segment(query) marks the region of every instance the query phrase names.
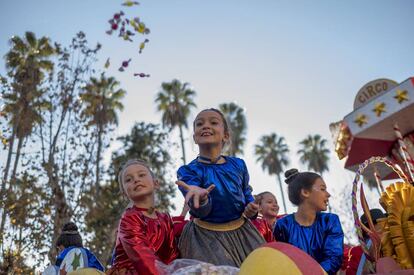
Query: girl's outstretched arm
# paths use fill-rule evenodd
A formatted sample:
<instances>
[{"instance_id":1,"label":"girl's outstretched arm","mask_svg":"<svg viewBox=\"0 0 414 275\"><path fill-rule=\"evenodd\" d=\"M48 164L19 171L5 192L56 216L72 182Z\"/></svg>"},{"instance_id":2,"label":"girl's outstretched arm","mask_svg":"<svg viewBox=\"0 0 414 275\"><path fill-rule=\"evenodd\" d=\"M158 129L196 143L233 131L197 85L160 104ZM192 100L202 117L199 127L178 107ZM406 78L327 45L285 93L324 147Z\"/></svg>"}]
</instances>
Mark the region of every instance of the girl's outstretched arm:
<instances>
[{"instance_id":1,"label":"girl's outstretched arm","mask_svg":"<svg viewBox=\"0 0 414 275\"><path fill-rule=\"evenodd\" d=\"M189 205L191 209L191 214L198 218L202 218L206 216L210 213L211 209L211 202L208 195L215 187L214 183L206 189L193 185L189 185L182 181L177 181L176 183L181 189L185 191L185 203Z\"/></svg>"},{"instance_id":2,"label":"girl's outstretched arm","mask_svg":"<svg viewBox=\"0 0 414 275\"><path fill-rule=\"evenodd\" d=\"M201 176L187 165L184 165L178 169L177 174L178 179L177 184L181 192L186 199L186 201L191 209L190 214L194 217L199 218L203 218L209 215L211 211L212 207L212 202L208 195L209 192L207 192L207 199L203 200L206 193L204 184L205 185L202 181ZM199 189L195 188L191 188L192 194L188 195L189 191L189 187L198 187ZM201 194L203 197L200 205L200 196ZM179 185L178 182L182 182L186 185ZM198 199L198 207L195 206Z\"/></svg>"}]
</instances>

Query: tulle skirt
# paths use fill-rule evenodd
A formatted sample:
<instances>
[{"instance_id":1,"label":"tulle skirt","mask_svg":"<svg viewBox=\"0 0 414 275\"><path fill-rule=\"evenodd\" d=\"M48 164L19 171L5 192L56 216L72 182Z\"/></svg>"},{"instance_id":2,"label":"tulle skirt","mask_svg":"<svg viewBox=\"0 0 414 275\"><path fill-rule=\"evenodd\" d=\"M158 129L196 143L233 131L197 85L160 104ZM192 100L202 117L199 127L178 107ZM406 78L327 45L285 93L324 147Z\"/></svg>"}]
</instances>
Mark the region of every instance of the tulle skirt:
<instances>
[{"instance_id":1,"label":"tulle skirt","mask_svg":"<svg viewBox=\"0 0 414 275\"><path fill-rule=\"evenodd\" d=\"M181 258L194 259L216 265L226 265L239 267L247 256L255 249L266 242L255 227L249 220L242 217L238 220L223 224L213 224L198 220L191 221L185 226L179 241L179 247Z\"/></svg>"}]
</instances>

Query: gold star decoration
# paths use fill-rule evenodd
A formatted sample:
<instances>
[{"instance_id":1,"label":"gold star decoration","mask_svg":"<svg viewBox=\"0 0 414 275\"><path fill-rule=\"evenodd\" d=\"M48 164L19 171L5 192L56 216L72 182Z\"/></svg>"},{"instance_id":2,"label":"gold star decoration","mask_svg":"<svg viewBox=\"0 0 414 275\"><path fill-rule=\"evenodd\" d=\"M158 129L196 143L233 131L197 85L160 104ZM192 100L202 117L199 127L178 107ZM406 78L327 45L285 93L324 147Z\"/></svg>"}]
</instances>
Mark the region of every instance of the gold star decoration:
<instances>
[{"instance_id":1,"label":"gold star decoration","mask_svg":"<svg viewBox=\"0 0 414 275\"><path fill-rule=\"evenodd\" d=\"M365 124L369 122L368 121L367 116L363 114L359 114L354 121L354 122L358 124L359 127L361 127Z\"/></svg>"},{"instance_id":2,"label":"gold star decoration","mask_svg":"<svg viewBox=\"0 0 414 275\"><path fill-rule=\"evenodd\" d=\"M381 102L382 103L377 103L372 111L375 112L377 117L380 117L382 113L386 112L385 107L386 106L385 103Z\"/></svg>"},{"instance_id":3,"label":"gold star decoration","mask_svg":"<svg viewBox=\"0 0 414 275\"><path fill-rule=\"evenodd\" d=\"M407 90L398 90L397 89L396 94L394 97L398 102L400 104L405 101L409 101L408 94Z\"/></svg>"}]
</instances>

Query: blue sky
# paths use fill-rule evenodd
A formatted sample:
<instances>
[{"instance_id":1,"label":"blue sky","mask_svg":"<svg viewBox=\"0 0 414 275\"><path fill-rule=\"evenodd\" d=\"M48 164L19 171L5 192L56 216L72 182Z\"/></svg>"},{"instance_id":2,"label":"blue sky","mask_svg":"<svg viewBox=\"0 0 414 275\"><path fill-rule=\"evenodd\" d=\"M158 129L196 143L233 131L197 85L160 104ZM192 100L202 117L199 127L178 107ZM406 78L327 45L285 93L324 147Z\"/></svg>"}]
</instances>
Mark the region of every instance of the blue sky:
<instances>
[{"instance_id":1,"label":"blue sky","mask_svg":"<svg viewBox=\"0 0 414 275\"><path fill-rule=\"evenodd\" d=\"M9 48L7 40L13 35L23 35L26 30L34 31L38 36L45 35L63 44L67 44L78 30L83 30L91 43L101 42L103 46L98 63L101 68L107 57L111 57L112 66L107 74L115 76L128 92L124 102L125 110L120 116L120 125L116 135L127 133L135 121L160 122L161 115L155 109L154 98L162 82L176 78L190 83L197 92L196 102L199 110L226 102L236 102L247 110L248 132L244 158L248 166L254 191L259 192L266 190L279 194L276 178L266 175L255 161L252 148L262 135L274 132L285 137L291 149L291 167L306 168L299 164L296 154L298 142L307 135L319 133L327 139L332 150L332 141L329 131L329 123L340 120L351 111L355 95L364 84L374 79L384 77L401 82L414 74L414 37L412 33L412 13L414 9L414 1L224 1L212 0L208 1L184 0L170 1L142 0L140 7L128 8L121 7L122 1L68 0L1 0L0 5L0 55L4 56ZM131 15L138 14L151 29L150 42L142 55L138 55L138 43L127 43L105 34L108 19L122 8ZM325 175L328 186L335 195L346 186L349 193L353 174L345 171L341 162L332 154L330 163L331 171ZM187 160L197 156L197 149L192 142L190 129L187 133ZM123 73L117 71L120 62L129 57L134 57L129 70ZM141 79L132 77L133 72L145 72L151 74L150 78ZM176 148L177 169L180 163L179 158L180 151ZM176 202L179 209L182 202L179 194ZM334 206L341 209L338 200L334 199ZM4 73L4 62L1 62L0 73ZM293 211L294 207L290 205L288 210Z\"/></svg>"}]
</instances>

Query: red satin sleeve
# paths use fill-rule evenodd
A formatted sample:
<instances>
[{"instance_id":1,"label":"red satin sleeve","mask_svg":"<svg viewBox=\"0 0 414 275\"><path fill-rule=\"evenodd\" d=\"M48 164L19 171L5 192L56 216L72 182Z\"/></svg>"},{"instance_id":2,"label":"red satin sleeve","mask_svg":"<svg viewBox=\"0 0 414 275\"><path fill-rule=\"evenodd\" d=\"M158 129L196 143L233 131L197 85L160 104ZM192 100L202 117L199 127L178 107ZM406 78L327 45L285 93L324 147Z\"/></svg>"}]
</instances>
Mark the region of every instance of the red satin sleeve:
<instances>
[{"instance_id":1,"label":"red satin sleeve","mask_svg":"<svg viewBox=\"0 0 414 275\"><path fill-rule=\"evenodd\" d=\"M251 221L256 228L257 228L259 232L267 242L271 242L275 241L272 230L271 229L269 225L266 221L266 220L259 218L255 218L257 219L251 220Z\"/></svg>"},{"instance_id":2,"label":"red satin sleeve","mask_svg":"<svg viewBox=\"0 0 414 275\"><path fill-rule=\"evenodd\" d=\"M166 264L168 264L179 256L179 251L176 242L173 222L171 218L168 214L164 213L162 214L158 214L160 215L160 219L166 226L166 231L165 235L166 237L164 241L164 246L160 247L157 254L162 261Z\"/></svg>"},{"instance_id":3,"label":"red satin sleeve","mask_svg":"<svg viewBox=\"0 0 414 275\"><path fill-rule=\"evenodd\" d=\"M187 219L186 221L184 216L173 216L172 219L173 223L174 235L177 239L180 237L185 225L189 222L188 221Z\"/></svg>"}]
</instances>

